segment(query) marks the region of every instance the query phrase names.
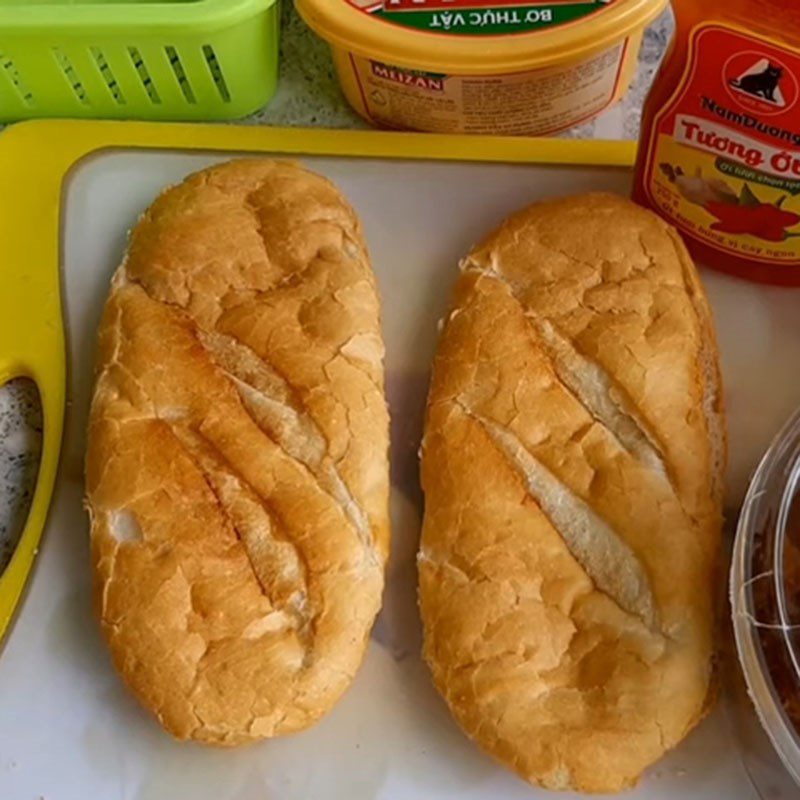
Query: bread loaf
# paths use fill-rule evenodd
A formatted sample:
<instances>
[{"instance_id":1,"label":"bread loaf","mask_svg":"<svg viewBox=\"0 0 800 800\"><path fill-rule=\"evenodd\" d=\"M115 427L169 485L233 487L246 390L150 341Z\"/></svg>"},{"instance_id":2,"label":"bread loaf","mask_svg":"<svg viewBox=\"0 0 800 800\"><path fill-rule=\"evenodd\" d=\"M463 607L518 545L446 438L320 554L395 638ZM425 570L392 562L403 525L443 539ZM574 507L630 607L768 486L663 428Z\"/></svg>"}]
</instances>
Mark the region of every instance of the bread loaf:
<instances>
[{"instance_id":1,"label":"bread loaf","mask_svg":"<svg viewBox=\"0 0 800 800\"><path fill-rule=\"evenodd\" d=\"M422 452L422 477L426 506L419 563L420 597L427 659L435 682L459 724L482 747L532 783L553 789L611 792L633 785L643 770L680 741L706 712L712 675L713 593L721 526L722 482L726 447L716 346L708 305L694 267L677 233L653 214L613 195L590 194L532 206L510 218L465 259L435 359Z\"/></svg>"},{"instance_id":2,"label":"bread loaf","mask_svg":"<svg viewBox=\"0 0 800 800\"><path fill-rule=\"evenodd\" d=\"M288 162L244 159L205 170L162 194L133 230L127 258L114 277L99 332L99 357L90 420L86 469L97 612L116 667L139 700L177 737L228 746L303 729L329 710L354 678L380 605L388 543L388 420L383 391L383 354L377 294L358 220L337 189L323 178Z\"/></svg>"}]
</instances>

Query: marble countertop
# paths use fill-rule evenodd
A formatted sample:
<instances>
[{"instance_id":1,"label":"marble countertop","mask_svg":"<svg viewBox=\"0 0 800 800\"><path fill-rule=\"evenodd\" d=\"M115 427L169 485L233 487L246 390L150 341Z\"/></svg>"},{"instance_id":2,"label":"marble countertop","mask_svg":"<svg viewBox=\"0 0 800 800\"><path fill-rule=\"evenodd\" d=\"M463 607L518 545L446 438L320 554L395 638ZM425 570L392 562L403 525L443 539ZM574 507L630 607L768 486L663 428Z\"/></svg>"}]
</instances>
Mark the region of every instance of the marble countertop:
<instances>
[{"instance_id":1,"label":"marble countertop","mask_svg":"<svg viewBox=\"0 0 800 800\"><path fill-rule=\"evenodd\" d=\"M314 126L334 128L362 128L367 126L348 106L339 88L327 46L310 31L298 17L291 4L287 2L283 7L281 55L281 74L277 92L268 108L243 121L243 124ZM29 381L15 380L0 389L0 573L10 557L22 528L34 486L41 443L42 421L35 389ZM672 16L667 10L650 27L645 34L637 76L627 97L596 119L562 135L568 137L614 139L634 139L638 137L641 107L672 31Z\"/></svg>"}]
</instances>

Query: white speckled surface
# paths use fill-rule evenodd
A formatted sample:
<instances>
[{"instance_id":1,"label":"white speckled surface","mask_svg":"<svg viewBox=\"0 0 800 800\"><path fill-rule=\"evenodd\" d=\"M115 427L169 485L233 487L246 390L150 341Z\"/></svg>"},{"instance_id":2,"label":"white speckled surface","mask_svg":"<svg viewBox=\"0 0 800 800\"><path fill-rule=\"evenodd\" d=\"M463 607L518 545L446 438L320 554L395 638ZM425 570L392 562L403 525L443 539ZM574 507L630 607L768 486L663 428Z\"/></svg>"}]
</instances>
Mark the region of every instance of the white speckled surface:
<instances>
[{"instance_id":1,"label":"white speckled surface","mask_svg":"<svg viewBox=\"0 0 800 800\"><path fill-rule=\"evenodd\" d=\"M11 382L0 391L0 495L3 499L0 511L0 565L4 566L11 554L24 522L24 516L30 503L38 466L38 458L41 445L42 419L35 387L29 380L20 379Z\"/></svg>"},{"instance_id":2,"label":"white speckled surface","mask_svg":"<svg viewBox=\"0 0 800 800\"><path fill-rule=\"evenodd\" d=\"M269 107L246 120L243 124L256 124L359 128L367 126L349 107L339 89L327 46L305 27L289 2L284 2L281 54L281 75L277 93ZM28 381L12 381L0 390L0 572L4 567L22 527L34 484L41 440L41 419L35 390ZM665 12L647 31L641 51L639 73L625 99L598 118L563 135L582 138L637 139L642 103L664 51L672 28L671 12Z\"/></svg>"}]
</instances>

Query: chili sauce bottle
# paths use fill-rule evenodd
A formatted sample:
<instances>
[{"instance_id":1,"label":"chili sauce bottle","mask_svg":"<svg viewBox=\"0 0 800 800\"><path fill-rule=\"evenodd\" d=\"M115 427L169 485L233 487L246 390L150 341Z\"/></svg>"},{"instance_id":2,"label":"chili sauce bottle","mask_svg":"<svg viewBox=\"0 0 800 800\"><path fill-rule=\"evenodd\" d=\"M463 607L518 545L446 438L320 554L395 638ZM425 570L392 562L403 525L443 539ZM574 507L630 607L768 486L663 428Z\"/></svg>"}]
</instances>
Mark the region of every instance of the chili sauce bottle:
<instances>
[{"instance_id":1,"label":"chili sauce bottle","mask_svg":"<svg viewBox=\"0 0 800 800\"><path fill-rule=\"evenodd\" d=\"M681 231L695 259L710 267L760 282L800 286L800 0L672 0L676 18L676 32L644 108L641 139L635 174L634 199L658 212Z\"/></svg>"}]
</instances>

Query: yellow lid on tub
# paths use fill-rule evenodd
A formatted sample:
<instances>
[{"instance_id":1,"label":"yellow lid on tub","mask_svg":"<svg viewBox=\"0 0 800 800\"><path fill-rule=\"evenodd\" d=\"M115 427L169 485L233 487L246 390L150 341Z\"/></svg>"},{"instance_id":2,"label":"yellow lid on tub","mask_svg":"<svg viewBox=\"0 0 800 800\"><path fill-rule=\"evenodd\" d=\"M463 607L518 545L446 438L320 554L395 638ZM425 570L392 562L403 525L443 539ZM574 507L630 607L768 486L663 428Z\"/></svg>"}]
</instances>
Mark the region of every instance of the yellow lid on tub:
<instances>
[{"instance_id":1,"label":"yellow lid on tub","mask_svg":"<svg viewBox=\"0 0 800 800\"><path fill-rule=\"evenodd\" d=\"M366 58L375 58L412 68L459 74L475 73L494 74L534 69L576 59L610 45L643 28L665 7L667 0L296 0L297 9L311 28L332 45Z\"/></svg>"}]
</instances>

